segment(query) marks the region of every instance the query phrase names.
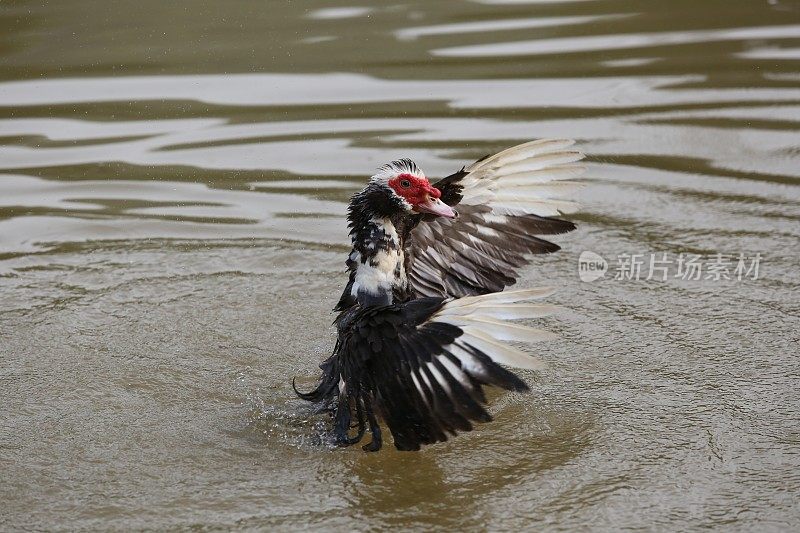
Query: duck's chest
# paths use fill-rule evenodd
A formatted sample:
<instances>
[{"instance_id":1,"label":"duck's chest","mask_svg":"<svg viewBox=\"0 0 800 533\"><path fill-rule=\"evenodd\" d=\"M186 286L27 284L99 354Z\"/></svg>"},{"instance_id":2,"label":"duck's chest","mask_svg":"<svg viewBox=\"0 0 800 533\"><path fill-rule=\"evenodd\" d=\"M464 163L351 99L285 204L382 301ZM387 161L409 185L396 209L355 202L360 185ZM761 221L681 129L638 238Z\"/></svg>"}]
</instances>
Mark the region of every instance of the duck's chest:
<instances>
[{"instance_id":1,"label":"duck's chest","mask_svg":"<svg viewBox=\"0 0 800 533\"><path fill-rule=\"evenodd\" d=\"M351 259L356 266L356 273L352 290L352 294L363 303L367 300L374 305L373 299L388 304L407 292L408 282L403 237L389 220L378 219L371 221L356 237Z\"/></svg>"}]
</instances>

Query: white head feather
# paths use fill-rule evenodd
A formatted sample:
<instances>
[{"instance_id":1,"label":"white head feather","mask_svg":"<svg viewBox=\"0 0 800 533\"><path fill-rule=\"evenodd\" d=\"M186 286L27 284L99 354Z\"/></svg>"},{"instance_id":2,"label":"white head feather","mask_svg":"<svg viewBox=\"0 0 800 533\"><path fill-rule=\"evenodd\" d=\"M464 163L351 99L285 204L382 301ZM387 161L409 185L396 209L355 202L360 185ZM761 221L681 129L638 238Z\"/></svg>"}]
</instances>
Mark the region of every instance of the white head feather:
<instances>
[{"instance_id":1,"label":"white head feather","mask_svg":"<svg viewBox=\"0 0 800 533\"><path fill-rule=\"evenodd\" d=\"M390 180L402 174L409 174L418 178L426 178L424 172L410 159L405 158L393 161L378 168L376 174L372 176L370 181L385 184Z\"/></svg>"}]
</instances>

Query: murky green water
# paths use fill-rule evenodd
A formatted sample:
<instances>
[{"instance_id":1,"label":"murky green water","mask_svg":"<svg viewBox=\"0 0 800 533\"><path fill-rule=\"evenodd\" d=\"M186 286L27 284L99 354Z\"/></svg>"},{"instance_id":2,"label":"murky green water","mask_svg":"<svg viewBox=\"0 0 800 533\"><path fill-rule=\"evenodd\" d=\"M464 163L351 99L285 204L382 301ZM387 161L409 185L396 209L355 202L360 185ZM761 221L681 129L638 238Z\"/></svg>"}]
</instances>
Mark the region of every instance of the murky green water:
<instances>
[{"instance_id":1,"label":"murky green water","mask_svg":"<svg viewBox=\"0 0 800 533\"><path fill-rule=\"evenodd\" d=\"M4 2L0 12L0 529L374 529L693 530L792 530L800 527L800 361L798 357L800 305L800 6L786 0L755 1L493 0L424 2L415 0L376 7L320 2ZM443 175L484 154L530 137L575 137L592 162L577 232L559 239L564 251L532 263L520 285L552 284L564 314L543 324L564 340L537 347L550 369L525 377L535 385L530 396L493 394L494 424L415 454L333 449L320 443L321 423L290 391L291 376L310 386L316 364L332 349L331 309L344 282L344 201L381 162L412 156L430 176ZM701 254L762 255L758 279L684 281L670 273L665 279L613 280L622 254ZM606 278L586 283L578 279L578 256L585 249L601 254L610 264Z\"/></svg>"}]
</instances>

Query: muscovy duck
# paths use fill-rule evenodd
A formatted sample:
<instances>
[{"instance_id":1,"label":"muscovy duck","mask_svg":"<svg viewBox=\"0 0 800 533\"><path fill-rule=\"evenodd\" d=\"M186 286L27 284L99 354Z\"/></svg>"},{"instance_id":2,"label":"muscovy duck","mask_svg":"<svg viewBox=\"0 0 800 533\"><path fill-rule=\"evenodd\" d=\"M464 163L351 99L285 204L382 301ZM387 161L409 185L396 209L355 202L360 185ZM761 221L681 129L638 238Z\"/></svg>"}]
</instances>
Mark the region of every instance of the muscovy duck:
<instances>
[{"instance_id":1,"label":"muscovy duck","mask_svg":"<svg viewBox=\"0 0 800 533\"><path fill-rule=\"evenodd\" d=\"M350 278L335 309L338 338L332 355L320 365L323 374L317 387L308 393L294 392L333 414L333 436L336 443L345 447L361 441L368 424L373 440L362 448L375 452L383 446L379 418L386 424L398 450L419 450L422 445L445 441L460 431L471 431L473 422L491 421L482 387L488 384L512 391L529 391L524 381L501 365L533 370L541 367L541 361L505 342L534 342L551 338L550 333L507 321L545 316L555 308L529 302L551 294L548 288L501 291L515 283L518 269L527 263L529 254L554 253L560 247L537 236L570 232L575 224L555 217L576 210L575 202L560 199L581 185L568 180L583 173L582 154L571 150L572 140L535 140L486 157L432 184L413 161L404 158L381 167L365 188L353 196L347 213L353 248L346 262Z\"/></svg>"}]
</instances>

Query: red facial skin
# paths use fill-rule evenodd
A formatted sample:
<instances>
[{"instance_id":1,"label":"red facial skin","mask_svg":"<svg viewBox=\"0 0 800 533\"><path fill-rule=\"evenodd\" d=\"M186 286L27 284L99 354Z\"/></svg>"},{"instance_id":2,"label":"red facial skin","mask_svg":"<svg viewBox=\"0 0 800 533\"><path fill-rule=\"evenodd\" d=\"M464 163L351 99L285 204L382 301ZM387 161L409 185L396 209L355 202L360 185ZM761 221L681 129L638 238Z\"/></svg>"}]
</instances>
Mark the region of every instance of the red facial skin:
<instances>
[{"instance_id":1,"label":"red facial skin","mask_svg":"<svg viewBox=\"0 0 800 533\"><path fill-rule=\"evenodd\" d=\"M428 201L429 197L437 199L441 197L441 193L437 188L433 187L427 179L418 177L411 174L404 173L390 179L388 183L397 194L405 199L410 204L415 207Z\"/></svg>"}]
</instances>

